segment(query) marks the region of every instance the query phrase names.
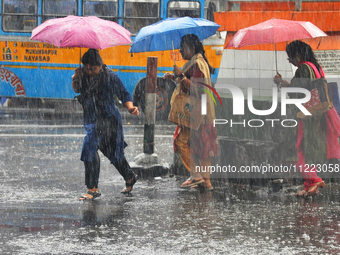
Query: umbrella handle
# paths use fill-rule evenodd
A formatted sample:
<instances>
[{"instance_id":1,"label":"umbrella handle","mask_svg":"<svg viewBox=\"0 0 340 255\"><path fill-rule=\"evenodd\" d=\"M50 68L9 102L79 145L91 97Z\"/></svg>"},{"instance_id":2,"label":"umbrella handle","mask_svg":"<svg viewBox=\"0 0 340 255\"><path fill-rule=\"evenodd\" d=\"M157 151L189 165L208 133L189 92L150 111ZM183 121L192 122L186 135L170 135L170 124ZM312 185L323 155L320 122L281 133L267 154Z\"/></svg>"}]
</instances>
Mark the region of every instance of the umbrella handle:
<instances>
[{"instance_id":1,"label":"umbrella handle","mask_svg":"<svg viewBox=\"0 0 340 255\"><path fill-rule=\"evenodd\" d=\"M81 46L80 48L80 56L79 63L79 67L81 67Z\"/></svg>"},{"instance_id":2,"label":"umbrella handle","mask_svg":"<svg viewBox=\"0 0 340 255\"><path fill-rule=\"evenodd\" d=\"M174 45L172 40L172 47L173 55L174 65L176 65L175 56L174 49Z\"/></svg>"},{"instance_id":3,"label":"umbrella handle","mask_svg":"<svg viewBox=\"0 0 340 255\"><path fill-rule=\"evenodd\" d=\"M79 64L79 68L81 68L81 46L80 48L80 55ZM82 86L82 78L80 78L79 85L81 89Z\"/></svg>"},{"instance_id":4,"label":"umbrella handle","mask_svg":"<svg viewBox=\"0 0 340 255\"><path fill-rule=\"evenodd\" d=\"M277 58L277 54L276 43L274 43L275 47L275 58L276 68L276 72L278 72Z\"/></svg>"}]
</instances>

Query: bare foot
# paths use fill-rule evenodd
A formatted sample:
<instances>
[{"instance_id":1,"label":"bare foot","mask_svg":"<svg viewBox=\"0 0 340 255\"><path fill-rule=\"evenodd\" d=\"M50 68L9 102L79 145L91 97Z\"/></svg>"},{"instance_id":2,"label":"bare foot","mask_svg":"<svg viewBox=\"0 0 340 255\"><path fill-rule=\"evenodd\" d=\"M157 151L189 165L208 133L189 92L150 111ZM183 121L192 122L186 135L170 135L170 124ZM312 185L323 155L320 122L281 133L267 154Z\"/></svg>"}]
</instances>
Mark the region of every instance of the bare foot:
<instances>
[{"instance_id":1,"label":"bare foot","mask_svg":"<svg viewBox=\"0 0 340 255\"><path fill-rule=\"evenodd\" d=\"M321 187L322 189L325 185L325 182L323 181L321 182L319 182L314 185L315 186L310 186L306 194L305 195L306 197L312 195L312 196L316 196L318 192L318 188Z\"/></svg>"},{"instance_id":2,"label":"bare foot","mask_svg":"<svg viewBox=\"0 0 340 255\"><path fill-rule=\"evenodd\" d=\"M307 191L303 189L304 190L302 190L294 195L298 196L302 197L300 196L306 196L304 195L308 192Z\"/></svg>"}]
</instances>

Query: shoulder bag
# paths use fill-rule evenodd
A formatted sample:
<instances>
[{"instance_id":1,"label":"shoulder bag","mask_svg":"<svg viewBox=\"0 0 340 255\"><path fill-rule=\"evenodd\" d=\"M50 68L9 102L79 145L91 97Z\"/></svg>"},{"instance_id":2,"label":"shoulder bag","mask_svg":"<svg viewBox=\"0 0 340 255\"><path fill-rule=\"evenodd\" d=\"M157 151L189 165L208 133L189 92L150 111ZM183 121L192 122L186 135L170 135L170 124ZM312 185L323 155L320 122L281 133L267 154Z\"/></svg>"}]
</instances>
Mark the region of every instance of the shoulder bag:
<instances>
[{"instance_id":1,"label":"shoulder bag","mask_svg":"<svg viewBox=\"0 0 340 255\"><path fill-rule=\"evenodd\" d=\"M331 109L333 106L327 82L324 76L323 70L321 68L321 76L315 65L310 62L303 62L303 64L307 64L312 70L315 74L317 79L310 81L308 89L311 93L311 99L307 102L302 105L313 115L306 115L300 111L297 113L297 117L302 119L306 119L308 118L317 116ZM312 78L312 72L311 75Z\"/></svg>"},{"instance_id":2,"label":"shoulder bag","mask_svg":"<svg viewBox=\"0 0 340 255\"><path fill-rule=\"evenodd\" d=\"M175 97L174 102L171 108L168 119L172 122L181 126L184 126L196 130L198 130L202 122L204 117L201 113L201 101L198 97L191 96L183 92L179 92Z\"/></svg>"}]
</instances>

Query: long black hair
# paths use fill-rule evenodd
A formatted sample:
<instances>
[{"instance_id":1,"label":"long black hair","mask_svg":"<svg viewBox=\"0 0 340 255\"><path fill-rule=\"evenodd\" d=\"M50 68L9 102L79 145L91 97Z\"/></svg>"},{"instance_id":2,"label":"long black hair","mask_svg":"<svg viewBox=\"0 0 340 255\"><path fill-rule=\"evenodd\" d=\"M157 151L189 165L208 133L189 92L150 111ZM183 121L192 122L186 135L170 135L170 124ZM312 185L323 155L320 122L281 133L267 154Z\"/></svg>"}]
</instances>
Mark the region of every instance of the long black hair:
<instances>
[{"instance_id":1,"label":"long black hair","mask_svg":"<svg viewBox=\"0 0 340 255\"><path fill-rule=\"evenodd\" d=\"M296 40L287 45L286 50L288 57L292 58L298 56L300 57L301 61L307 61L313 63L317 68L320 73L320 66L310 45L299 40Z\"/></svg>"},{"instance_id":2,"label":"long black hair","mask_svg":"<svg viewBox=\"0 0 340 255\"><path fill-rule=\"evenodd\" d=\"M208 65L209 66L210 74L214 74L216 69L211 66L210 65L205 55L205 51L203 47L203 45L199 39L195 34L187 34L182 37L180 46L182 47L184 43L188 46L194 49L195 54L199 53L201 54Z\"/></svg>"}]
</instances>

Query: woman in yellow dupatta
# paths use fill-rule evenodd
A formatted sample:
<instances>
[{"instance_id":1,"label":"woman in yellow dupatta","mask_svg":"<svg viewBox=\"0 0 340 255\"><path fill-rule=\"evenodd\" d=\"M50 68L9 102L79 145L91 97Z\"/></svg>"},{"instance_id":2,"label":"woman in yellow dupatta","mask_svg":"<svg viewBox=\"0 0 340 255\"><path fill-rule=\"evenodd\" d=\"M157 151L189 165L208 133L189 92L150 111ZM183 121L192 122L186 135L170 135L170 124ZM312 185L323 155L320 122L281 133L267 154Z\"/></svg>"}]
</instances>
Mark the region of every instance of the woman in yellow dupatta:
<instances>
[{"instance_id":1,"label":"woman in yellow dupatta","mask_svg":"<svg viewBox=\"0 0 340 255\"><path fill-rule=\"evenodd\" d=\"M174 149L179 155L184 165L191 175L189 179L182 183L181 187L184 188L190 187L207 189L212 191L213 187L210 181L210 175L211 157L218 156L218 149L217 132L216 127L213 127L213 121L215 118L215 109L213 99L207 94L207 113L204 117L198 130L194 130L183 126L177 126L174 136ZM210 74L215 71L209 64L205 56L205 52L202 44L197 36L192 34L188 34L182 37L180 52L184 60L188 60L181 70L178 66L174 65L174 75L168 73L164 75L164 79L176 79L177 85L171 99L171 105L177 104L175 99L178 93L185 93L201 98L201 95L206 92L197 88L203 88L202 82L211 86Z\"/></svg>"}]
</instances>

